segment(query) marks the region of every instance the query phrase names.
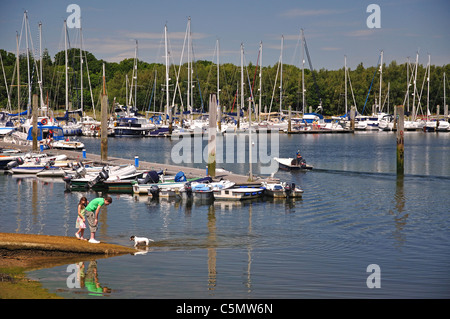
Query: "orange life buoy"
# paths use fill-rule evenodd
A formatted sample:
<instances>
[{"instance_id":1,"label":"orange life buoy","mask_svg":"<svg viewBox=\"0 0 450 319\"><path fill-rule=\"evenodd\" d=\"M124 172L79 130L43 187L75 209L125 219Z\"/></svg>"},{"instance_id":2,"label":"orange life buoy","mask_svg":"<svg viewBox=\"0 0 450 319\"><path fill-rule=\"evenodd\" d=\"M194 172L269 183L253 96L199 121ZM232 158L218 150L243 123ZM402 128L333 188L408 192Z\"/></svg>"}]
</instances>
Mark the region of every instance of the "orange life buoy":
<instances>
[{"instance_id":1,"label":"orange life buoy","mask_svg":"<svg viewBox=\"0 0 450 319\"><path fill-rule=\"evenodd\" d=\"M46 120L45 118L41 120L41 124L44 125L46 125L48 123L47 118Z\"/></svg>"}]
</instances>

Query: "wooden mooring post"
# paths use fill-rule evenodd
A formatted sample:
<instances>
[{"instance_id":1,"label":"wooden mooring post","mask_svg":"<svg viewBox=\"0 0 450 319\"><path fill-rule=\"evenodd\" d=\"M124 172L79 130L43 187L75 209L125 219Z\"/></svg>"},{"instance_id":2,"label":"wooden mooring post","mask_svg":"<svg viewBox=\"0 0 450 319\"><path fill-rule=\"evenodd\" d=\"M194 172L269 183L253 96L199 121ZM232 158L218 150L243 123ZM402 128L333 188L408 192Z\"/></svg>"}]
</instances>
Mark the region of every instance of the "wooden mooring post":
<instances>
[{"instance_id":1,"label":"wooden mooring post","mask_svg":"<svg viewBox=\"0 0 450 319\"><path fill-rule=\"evenodd\" d=\"M397 111L398 120L397 121L397 175L399 176L403 176L404 172L404 105L400 105L396 107Z\"/></svg>"},{"instance_id":2,"label":"wooden mooring post","mask_svg":"<svg viewBox=\"0 0 450 319\"><path fill-rule=\"evenodd\" d=\"M217 100L215 94L211 94L209 104L209 128L208 153L208 161L207 165L208 171L208 175L215 178L216 172L216 145L217 123Z\"/></svg>"},{"instance_id":3,"label":"wooden mooring post","mask_svg":"<svg viewBox=\"0 0 450 319\"><path fill-rule=\"evenodd\" d=\"M108 110L108 98L106 94L105 70L105 64L103 64L103 91L101 103L101 160L103 161L107 161L108 159L108 126L107 122Z\"/></svg>"},{"instance_id":4,"label":"wooden mooring post","mask_svg":"<svg viewBox=\"0 0 450 319\"><path fill-rule=\"evenodd\" d=\"M288 112L288 132L291 132L292 130L291 117L292 119L291 112L291 105L289 105Z\"/></svg>"},{"instance_id":5,"label":"wooden mooring post","mask_svg":"<svg viewBox=\"0 0 450 319\"><path fill-rule=\"evenodd\" d=\"M351 126L351 130L354 131L355 129L355 120L356 112L356 108L355 106L351 106L350 115Z\"/></svg>"}]
</instances>

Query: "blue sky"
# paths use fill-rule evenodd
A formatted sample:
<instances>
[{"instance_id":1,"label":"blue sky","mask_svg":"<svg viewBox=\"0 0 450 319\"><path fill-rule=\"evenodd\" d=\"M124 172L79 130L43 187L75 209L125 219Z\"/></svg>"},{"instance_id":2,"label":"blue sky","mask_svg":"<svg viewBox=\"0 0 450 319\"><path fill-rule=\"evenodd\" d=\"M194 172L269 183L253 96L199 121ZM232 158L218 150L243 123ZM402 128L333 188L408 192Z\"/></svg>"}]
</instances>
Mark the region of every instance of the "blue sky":
<instances>
[{"instance_id":1,"label":"blue sky","mask_svg":"<svg viewBox=\"0 0 450 319\"><path fill-rule=\"evenodd\" d=\"M388 64L393 60L403 64L409 56L412 61L419 50L419 63L426 64L430 53L432 64L441 65L450 63L450 1L446 0L375 0L363 1L359 0L343 1L319 0L314 1L292 0L149 0L145 1L133 0L126 1L104 0L72 0L68 1L54 0L20 0L8 1L2 0L0 15L0 48L16 53L16 31L20 33L24 10L28 11L31 33L35 50L39 49L38 22L43 23L43 46L48 49L53 59L56 52L64 49L63 34L63 21L71 14L65 11L69 4L78 4L81 10L81 19L85 49L93 53L97 58L115 62L134 57L135 39L139 42L138 58L150 63L155 62L164 63L164 24L168 26L172 62L179 64L188 17L191 17L191 28L196 59L215 60L216 39L220 41L220 63L240 64L240 44L244 43L246 63L257 63L259 42L263 41L263 65L274 65L280 58L281 36L284 35L283 62L300 66L301 52L299 44L300 30L303 28L314 68L338 69L343 67L346 54L348 67L355 68L361 61L366 67L376 65L381 49L384 53L384 62ZM366 21L370 14L366 12L367 6L372 3L380 5L381 29L368 29ZM70 29L71 47L79 47L77 29ZM21 41L21 51L25 51L25 40Z\"/></svg>"}]
</instances>

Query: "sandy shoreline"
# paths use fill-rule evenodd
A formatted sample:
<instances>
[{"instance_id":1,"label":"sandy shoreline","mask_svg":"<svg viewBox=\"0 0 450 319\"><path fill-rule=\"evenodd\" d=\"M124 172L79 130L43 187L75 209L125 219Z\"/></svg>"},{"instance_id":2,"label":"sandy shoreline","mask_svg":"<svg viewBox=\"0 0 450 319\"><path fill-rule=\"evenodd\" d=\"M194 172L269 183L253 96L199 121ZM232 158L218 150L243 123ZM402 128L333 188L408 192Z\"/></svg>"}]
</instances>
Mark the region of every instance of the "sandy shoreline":
<instances>
[{"instance_id":1,"label":"sandy shoreline","mask_svg":"<svg viewBox=\"0 0 450 319\"><path fill-rule=\"evenodd\" d=\"M24 272L44 268L49 268L72 263L82 260L94 260L127 254L131 254L137 251L133 248L105 243L95 244L91 244L86 241L82 241L74 237L56 236L27 234L5 233L0 233L0 299L31 299L36 298L41 299L54 298L58 298L55 294L51 294L41 287L40 283L27 279Z\"/></svg>"}]
</instances>

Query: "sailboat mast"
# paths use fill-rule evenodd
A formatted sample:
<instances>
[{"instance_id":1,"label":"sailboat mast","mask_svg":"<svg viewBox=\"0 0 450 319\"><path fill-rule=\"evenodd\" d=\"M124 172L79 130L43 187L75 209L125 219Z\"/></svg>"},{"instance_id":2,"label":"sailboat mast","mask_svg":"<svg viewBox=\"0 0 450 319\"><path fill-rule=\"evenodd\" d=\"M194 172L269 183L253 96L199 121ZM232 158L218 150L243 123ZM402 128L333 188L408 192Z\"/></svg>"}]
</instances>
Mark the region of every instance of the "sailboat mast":
<instances>
[{"instance_id":1,"label":"sailboat mast","mask_svg":"<svg viewBox=\"0 0 450 319\"><path fill-rule=\"evenodd\" d=\"M41 109L42 109L44 105L43 98L43 94L42 90L43 84L43 65L42 46L42 24L40 21L38 25L39 27L39 31L40 49L40 75L41 93Z\"/></svg>"},{"instance_id":2,"label":"sailboat mast","mask_svg":"<svg viewBox=\"0 0 450 319\"><path fill-rule=\"evenodd\" d=\"M81 16L80 18L80 85L81 89L80 98L80 106L82 113L84 108L83 89L83 63L82 44L82 35L81 20Z\"/></svg>"},{"instance_id":3,"label":"sailboat mast","mask_svg":"<svg viewBox=\"0 0 450 319\"><path fill-rule=\"evenodd\" d=\"M3 61L1 53L0 55L0 60L2 67L2 71L4 79L7 96L8 100L7 101L7 105L9 112L12 112L11 98L6 77Z\"/></svg>"},{"instance_id":4,"label":"sailboat mast","mask_svg":"<svg viewBox=\"0 0 450 319\"><path fill-rule=\"evenodd\" d=\"M412 120L415 121L416 117L416 113L415 102L417 93L417 89L416 82L417 78L418 60L418 53L417 51L416 58L415 72L414 79L414 85L413 102L413 107L412 112L413 116Z\"/></svg>"},{"instance_id":5,"label":"sailboat mast","mask_svg":"<svg viewBox=\"0 0 450 319\"><path fill-rule=\"evenodd\" d=\"M220 47L219 40L217 40L217 104L220 108L220 76L219 59L219 55Z\"/></svg>"},{"instance_id":6,"label":"sailboat mast","mask_svg":"<svg viewBox=\"0 0 450 319\"><path fill-rule=\"evenodd\" d=\"M430 82L430 54L428 54L428 58L427 73L427 118L430 113L429 104L429 100Z\"/></svg>"},{"instance_id":7,"label":"sailboat mast","mask_svg":"<svg viewBox=\"0 0 450 319\"><path fill-rule=\"evenodd\" d=\"M445 86L446 74L444 71L443 78L444 94L444 113L447 108L446 101L446 88ZM448 115L447 113L446 115Z\"/></svg>"},{"instance_id":8,"label":"sailboat mast","mask_svg":"<svg viewBox=\"0 0 450 319\"><path fill-rule=\"evenodd\" d=\"M347 60L346 54L344 57L344 65L345 81L345 113L346 115L348 111L347 96L347 62L346 64Z\"/></svg>"},{"instance_id":9,"label":"sailboat mast","mask_svg":"<svg viewBox=\"0 0 450 319\"><path fill-rule=\"evenodd\" d=\"M20 71L19 67L20 63L19 58L19 36L17 32L16 35L16 39L17 53L16 57L17 71L17 83L18 101L18 114L20 114Z\"/></svg>"},{"instance_id":10,"label":"sailboat mast","mask_svg":"<svg viewBox=\"0 0 450 319\"><path fill-rule=\"evenodd\" d=\"M31 102L31 89L30 70L29 52L28 35L28 22L27 11L24 12L25 25L26 45L26 51L27 63L28 73L27 71L28 77L28 101L27 106L28 116L32 115L31 114L30 112Z\"/></svg>"},{"instance_id":11,"label":"sailboat mast","mask_svg":"<svg viewBox=\"0 0 450 319\"><path fill-rule=\"evenodd\" d=\"M260 61L259 80L259 98L258 117L258 123L260 122L260 118L262 101L262 54L263 44L261 40L260 45Z\"/></svg>"},{"instance_id":12,"label":"sailboat mast","mask_svg":"<svg viewBox=\"0 0 450 319\"><path fill-rule=\"evenodd\" d=\"M283 60L282 62L283 56L283 50L284 40L284 36L282 35L281 41L281 45L280 62L281 66L280 77L280 118L281 120L282 106L282 101L283 89L282 85L283 77Z\"/></svg>"},{"instance_id":13,"label":"sailboat mast","mask_svg":"<svg viewBox=\"0 0 450 319\"><path fill-rule=\"evenodd\" d=\"M408 93L409 91L410 81L409 77L409 73L410 65L409 56L407 59L407 87L408 85L407 90ZM407 110L409 113L409 93L407 95Z\"/></svg>"},{"instance_id":14,"label":"sailboat mast","mask_svg":"<svg viewBox=\"0 0 450 319\"><path fill-rule=\"evenodd\" d=\"M67 43L67 23L65 19L64 21L64 25L65 43L65 92L65 97L66 111L68 111L68 104L69 106L68 97L68 62Z\"/></svg>"},{"instance_id":15,"label":"sailboat mast","mask_svg":"<svg viewBox=\"0 0 450 319\"><path fill-rule=\"evenodd\" d=\"M382 102L382 75L383 57L383 49L381 52L380 69L380 79L379 96L379 112L381 112Z\"/></svg>"},{"instance_id":16,"label":"sailboat mast","mask_svg":"<svg viewBox=\"0 0 450 319\"><path fill-rule=\"evenodd\" d=\"M128 78L128 74L126 74L126 98L125 105L128 109L127 105L128 103L128 81L129 83Z\"/></svg>"},{"instance_id":17,"label":"sailboat mast","mask_svg":"<svg viewBox=\"0 0 450 319\"><path fill-rule=\"evenodd\" d=\"M192 114L191 95L191 63L190 59L191 41L191 32L190 27L191 19L189 16L188 21L188 28L187 32L188 36L188 48L187 52L188 66L188 78L187 89L188 87L187 94L187 108L189 112L191 118L191 120L193 115Z\"/></svg>"},{"instance_id":18,"label":"sailboat mast","mask_svg":"<svg viewBox=\"0 0 450 319\"><path fill-rule=\"evenodd\" d=\"M244 80L243 61L243 54L244 52L243 43L241 43L241 100L240 107L238 106L237 112L238 110L237 119L238 117L237 126L238 130L240 127L240 110L243 109L244 105L244 91L243 93L244 85Z\"/></svg>"},{"instance_id":19,"label":"sailboat mast","mask_svg":"<svg viewBox=\"0 0 450 319\"><path fill-rule=\"evenodd\" d=\"M170 100L169 91L169 68L168 53L167 34L167 25L165 25L165 60L166 68L165 66L166 72L166 104L166 115L168 114ZM166 120L166 116L165 117L165 122Z\"/></svg>"},{"instance_id":20,"label":"sailboat mast","mask_svg":"<svg viewBox=\"0 0 450 319\"><path fill-rule=\"evenodd\" d=\"M138 44L138 40L136 40L135 57L134 73L134 77L133 79L135 83L135 87L134 106L135 110L137 110L137 60Z\"/></svg>"},{"instance_id":21,"label":"sailboat mast","mask_svg":"<svg viewBox=\"0 0 450 319\"><path fill-rule=\"evenodd\" d=\"M303 29L301 29L302 41L302 102L303 108L302 112L304 116L305 112L305 87L304 70L304 66L305 62L304 53L305 50L304 45L304 33Z\"/></svg>"}]
</instances>

